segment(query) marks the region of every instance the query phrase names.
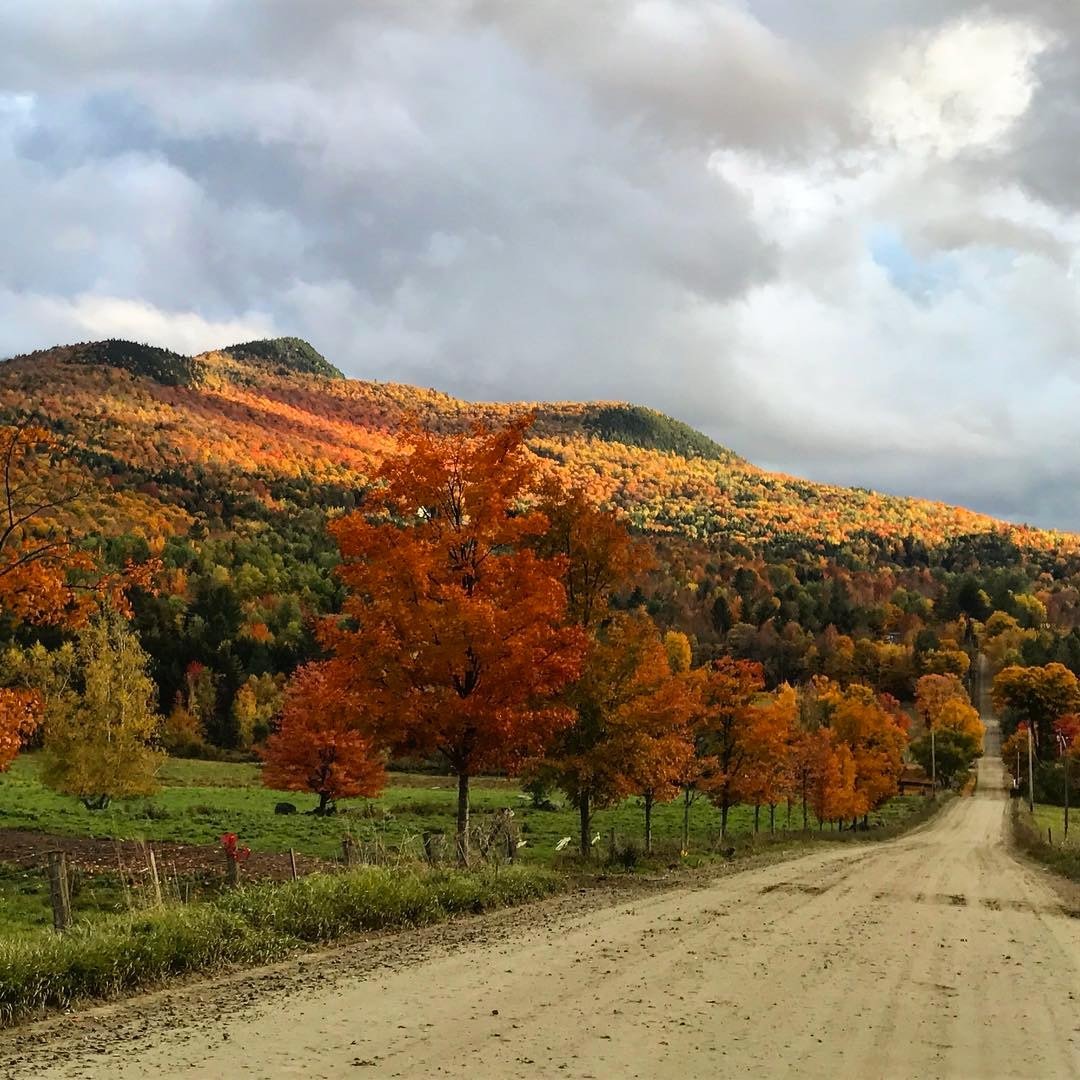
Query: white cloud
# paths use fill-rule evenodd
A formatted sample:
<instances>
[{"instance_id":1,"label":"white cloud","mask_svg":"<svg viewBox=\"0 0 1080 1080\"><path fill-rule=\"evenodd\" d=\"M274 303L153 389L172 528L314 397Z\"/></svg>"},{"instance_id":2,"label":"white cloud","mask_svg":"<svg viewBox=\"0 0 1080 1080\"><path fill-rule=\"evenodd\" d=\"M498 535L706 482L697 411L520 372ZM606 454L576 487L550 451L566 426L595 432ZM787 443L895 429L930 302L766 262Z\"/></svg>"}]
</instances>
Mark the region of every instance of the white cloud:
<instances>
[{"instance_id":1,"label":"white cloud","mask_svg":"<svg viewBox=\"0 0 1080 1080\"><path fill-rule=\"evenodd\" d=\"M895 57L878 57L867 78L866 111L875 136L909 154L952 158L964 152L1000 148L1005 137L1030 106L1036 83L1034 65L1051 40L1047 34L1022 21L965 18L921 35L915 42L903 46Z\"/></svg>"},{"instance_id":2,"label":"white cloud","mask_svg":"<svg viewBox=\"0 0 1080 1080\"><path fill-rule=\"evenodd\" d=\"M8 247L0 272L0 355L75 338L122 334L189 351L270 332L302 334L352 375L412 381L479 398L632 398L682 416L756 461L807 475L953 499L1022 517L1080 525L1071 492L1080 478L1071 432L1080 401L1076 383L1080 167L1067 137L1080 115L1080 19L1057 0L880 0L871 5L838 0L541 0L513 5L491 0L319 0L309 5L186 0L168 10L128 0L91 5L13 0L5 12L8 52L0 81L0 229Z\"/></svg>"},{"instance_id":3,"label":"white cloud","mask_svg":"<svg viewBox=\"0 0 1080 1080\"><path fill-rule=\"evenodd\" d=\"M275 335L278 331L270 315L258 313L220 320L209 320L189 311L166 311L144 302L106 295L80 294L71 298L0 290L0 317L18 334L20 329L51 333L53 337L40 340L42 345L119 337L191 354L234 343Z\"/></svg>"}]
</instances>

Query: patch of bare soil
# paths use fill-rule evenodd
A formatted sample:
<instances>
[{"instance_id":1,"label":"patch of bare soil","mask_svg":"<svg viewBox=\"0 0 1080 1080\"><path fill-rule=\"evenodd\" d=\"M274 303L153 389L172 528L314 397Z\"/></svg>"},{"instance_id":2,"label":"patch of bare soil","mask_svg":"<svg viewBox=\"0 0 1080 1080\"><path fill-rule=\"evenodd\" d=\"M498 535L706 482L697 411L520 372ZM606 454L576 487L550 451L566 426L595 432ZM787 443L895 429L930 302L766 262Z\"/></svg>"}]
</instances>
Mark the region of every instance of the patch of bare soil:
<instances>
[{"instance_id":1,"label":"patch of bare soil","mask_svg":"<svg viewBox=\"0 0 1080 1080\"><path fill-rule=\"evenodd\" d=\"M64 851L71 865L88 874L122 874L138 879L148 871L145 845L136 842L105 839L66 837L32 830L2 829L0 833L0 862L23 868L42 867L47 861L47 852ZM182 877L222 878L225 871L224 857L220 845L197 845L154 841L153 848L160 871L171 875L174 871ZM292 875L288 854L253 852L244 865L245 880L284 880ZM305 874L325 870L335 865L319 858L296 854L298 873Z\"/></svg>"}]
</instances>

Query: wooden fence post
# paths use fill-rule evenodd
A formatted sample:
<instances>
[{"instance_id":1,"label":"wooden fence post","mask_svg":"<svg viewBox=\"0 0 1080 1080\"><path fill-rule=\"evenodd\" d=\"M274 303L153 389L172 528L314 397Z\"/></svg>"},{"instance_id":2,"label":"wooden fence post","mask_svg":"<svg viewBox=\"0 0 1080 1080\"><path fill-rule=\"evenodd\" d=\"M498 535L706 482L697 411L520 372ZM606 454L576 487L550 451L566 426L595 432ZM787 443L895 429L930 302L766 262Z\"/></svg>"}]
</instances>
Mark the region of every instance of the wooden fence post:
<instances>
[{"instance_id":1,"label":"wooden fence post","mask_svg":"<svg viewBox=\"0 0 1080 1080\"><path fill-rule=\"evenodd\" d=\"M148 844L147 849L148 861L154 892L155 902L156 906L161 906L163 902L161 884L155 854L152 845Z\"/></svg>"},{"instance_id":2,"label":"wooden fence post","mask_svg":"<svg viewBox=\"0 0 1080 1080\"><path fill-rule=\"evenodd\" d=\"M290 849L289 854L291 877L293 881L298 880L298 872L296 860L296 854L294 849Z\"/></svg>"},{"instance_id":3,"label":"wooden fence post","mask_svg":"<svg viewBox=\"0 0 1080 1080\"><path fill-rule=\"evenodd\" d=\"M61 851L50 851L48 855L48 873L50 889L50 897L53 911L54 927L59 933L65 930L71 925L71 908L66 855Z\"/></svg>"},{"instance_id":4,"label":"wooden fence post","mask_svg":"<svg viewBox=\"0 0 1080 1080\"><path fill-rule=\"evenodd\" d=\"M351 837L347 836L342 836L342 845L344 865L347 869L353 867L354 855L354 845Z\"/></svg>"}]
</instances>

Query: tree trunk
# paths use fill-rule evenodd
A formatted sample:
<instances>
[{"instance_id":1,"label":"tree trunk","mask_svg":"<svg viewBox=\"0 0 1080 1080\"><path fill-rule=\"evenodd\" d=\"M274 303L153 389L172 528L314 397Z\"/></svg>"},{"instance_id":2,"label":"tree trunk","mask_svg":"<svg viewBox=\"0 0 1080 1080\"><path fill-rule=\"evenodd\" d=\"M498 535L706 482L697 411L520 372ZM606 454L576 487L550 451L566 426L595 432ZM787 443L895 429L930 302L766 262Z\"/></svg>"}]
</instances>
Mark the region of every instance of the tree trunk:
<instances>
[{"instance_id":1,"label":"tree trunk","mask_svg":"<svg viewBox=\"0 0 1080 1080\"><path fill-rule=\"evenodd\" d=\"M458 777L458 796L456 838L457 855L459 864L468 867L469 857L469 775L461 772Z\"/></svg>"},{"instance_id":2,"label":"tree trunk","mask_svg":"<svg viewBox=\"0 0 1080 1080\"><path fill-rule=\"evenodd\" d=\"M785 828L790 830L793 799L789 796L786 801L786 823Z\"/></svg>"},{"instance_id":3,"label":"tree trunk","mask_svg":"<svg viewBox=\"0 0 1080 1080\"><path fill-rule=\"evenodd\" d=\"M726 839L729 804L727 791L725 790L722 798L721 809L721 840Z\"/></svg>"},{"instance_id":4,"label":"tree trunk","mask_svg":"<svg viewBox=\"0 0 1080 1080\"><path fill-rule=\"evenodd\" d=\"M319 792L319 796L320 800L319 805L316 811L316 816L325 816L329 813L328 808L330 797L327 792Z\"/></svg>"},{"instance_id":5,"label":"tree trunk","mask_svg":"<svg viewBox=\"0 0 1080 1080\"><path fill-rule=\"evenodd\" d=\"M769 822L770 833L775 833L775 804L770 804L769 811L770 809L770 824Z\"/></svg>"},{"instance_id":6,"label":"tree trunk","mask_svg":"<svg viewBox=\"0 0 1080 1080\"><path fill-rule=\"evenodd\" d=\"M754 809L754 833L757 834L760 829L760 804L755 802Z\"/></svg>"},{"instance_id":7,"label":"tree trunk","mask_svg":"<svg viewBox=\"0 0 1080 1080\"><path fill-rule=\"evenodd\" d=\"M692 798L690 789L688 787L684 792L683 831L682 851L687 852L689 849L689 836L690 814Z\"/></svg>"},{"instance_id":8,"label":"tree trunk","mask_svg":"<svg viewBox=\"0 0 1080 1080\"><path fill-rule=\"evenodd\" d=\"M588 859L591 851L589 834L591 817L589 797L588 791L582 791L579 798L580 840L580 851L582 858Z\"/></svg>"},{"instance_id":9,"label":"tree trunk","mask_svg":"<svg viewBox=\"0 0 1080 1080\"><path fill-rule=\"evenodd\" d=\"M808 813L807 796L804 789L802 796L802 812L803 830L804 832L808 831Z\"/></svg>"},{"instance_id":10,"label":"tree trunk","mask_svg":"<svg viewBox=\"0 0 1080 1080\"><path fill-rule=\"evenodd\" d=\"M644 798L645 828L644 846L646 855L652 855L652 820L653 798L652 793L645 793Z\"/></svg>"}]
</instances>

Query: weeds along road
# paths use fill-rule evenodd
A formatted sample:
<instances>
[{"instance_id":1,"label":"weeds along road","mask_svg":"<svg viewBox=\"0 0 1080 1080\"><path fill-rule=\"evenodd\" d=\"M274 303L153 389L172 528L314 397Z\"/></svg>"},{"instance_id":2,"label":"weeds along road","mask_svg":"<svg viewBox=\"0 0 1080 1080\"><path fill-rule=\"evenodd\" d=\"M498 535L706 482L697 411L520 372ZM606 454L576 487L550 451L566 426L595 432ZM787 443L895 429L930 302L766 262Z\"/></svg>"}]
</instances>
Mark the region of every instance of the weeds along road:
<instances>
[{"instance_id":1,"label":"weeds along road","mask_svg":"<svg viewBox=\"0 0 1080 1080\"><path fill-rule=\"evenodd\" d=\"M1003 845L1006 806L1000 762L990 755L981 762L978 795L953 802L931 825L892 843L836 848L728 877L704 888L675 890L585 914L541 907L518 913L452 942L431 934L411 957L388 952L364 975L315 959L300 984L285 988L211 985L177 993L130 1019L131 1004L102 1014L87 1036L79 1036L79 1021L64 1020L65 1044L49 1033L23 1057L20 1075L103 1077L511 1077L696 1077L733 1075L823 1077L1074 1077L1079 1075L1080 924L1045 874L1013 860Z\"/></svg>"}]
</instances>

